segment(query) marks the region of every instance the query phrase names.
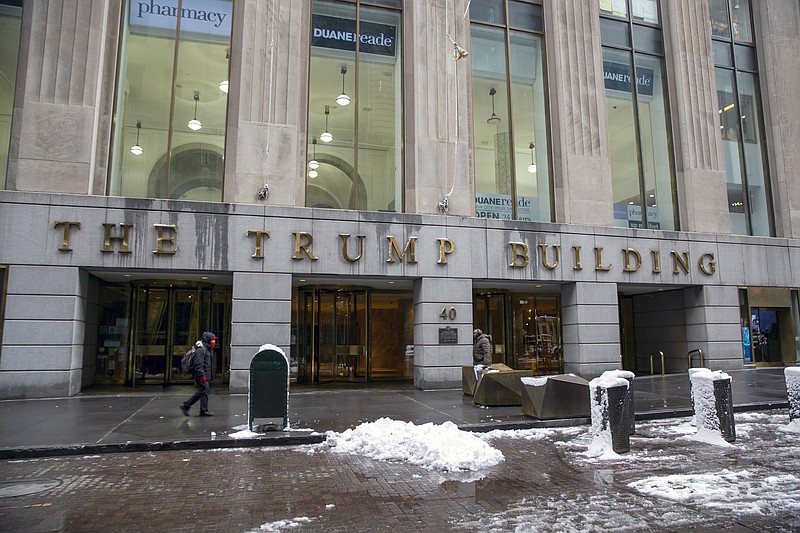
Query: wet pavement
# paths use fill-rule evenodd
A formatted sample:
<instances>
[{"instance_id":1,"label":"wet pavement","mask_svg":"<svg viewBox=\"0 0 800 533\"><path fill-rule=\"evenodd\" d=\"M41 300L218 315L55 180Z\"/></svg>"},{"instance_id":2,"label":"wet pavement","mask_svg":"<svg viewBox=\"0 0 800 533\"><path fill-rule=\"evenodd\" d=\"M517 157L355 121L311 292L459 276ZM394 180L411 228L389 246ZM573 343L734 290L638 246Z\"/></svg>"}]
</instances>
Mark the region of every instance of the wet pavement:
<instances>
[{"instance_id":1,"label":"wet pavement","mask_svg":"<svg viewBox=\"0 0 800 533\"><path fill-rule=\"evenodd\" d=\"M0 509L0 531L671 531L800 531L800 434L783 431L788 422L783 368L731 372L738 438L733 446L715 446L690 439L694 430L683 417L691 411L686 375L635 378L637 426L629 454L602 460L585 456L589 441L588 420L539 421L523 416L519 407L486 408L477 406L459 391L419 391L407 386L372 386L363 389L291 386L289 408L290 430L244 439L230 437L247 424L247 396L215 393L210 403L214 418L184 417L177 406L192 390L179 389L113 394L91 391L69 399L0 401ZM503 463L479 472L436 472L407 462L380 461L362 455L336 453L325 441L325 431L339 432L384 417L421 424L451 422L478 433L506 456Z\"/></svg>"}]
</instances>

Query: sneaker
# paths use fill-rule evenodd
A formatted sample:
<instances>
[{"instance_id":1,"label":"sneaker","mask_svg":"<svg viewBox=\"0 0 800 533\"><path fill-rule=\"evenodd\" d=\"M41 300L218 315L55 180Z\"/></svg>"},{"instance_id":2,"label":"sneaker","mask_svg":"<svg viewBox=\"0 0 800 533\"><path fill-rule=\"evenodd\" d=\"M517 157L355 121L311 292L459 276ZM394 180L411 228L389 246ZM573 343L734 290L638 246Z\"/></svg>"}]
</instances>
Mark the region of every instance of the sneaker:
<instances>
[{"instance_id":1,"label":"sneaker","mask_svg":"<svg viewBox=\"0 0 800 533\"><path fill-rule=\"evenodd\" d=\"M180 408L184 416L189 416L189 408L184 405L185 404L180 404Z\"/></svg>"},{"instance_id":2,"label":"sneaker","mask_svg":"<svg viewBox=\"0 0 800 533\"><path fill-rule=\"evenodd\" d=\"M208 411L203 411L205 412L201 412L199 416L204 417L209 417L214 416L212 412Z\"/></svg>"}]
</instances>

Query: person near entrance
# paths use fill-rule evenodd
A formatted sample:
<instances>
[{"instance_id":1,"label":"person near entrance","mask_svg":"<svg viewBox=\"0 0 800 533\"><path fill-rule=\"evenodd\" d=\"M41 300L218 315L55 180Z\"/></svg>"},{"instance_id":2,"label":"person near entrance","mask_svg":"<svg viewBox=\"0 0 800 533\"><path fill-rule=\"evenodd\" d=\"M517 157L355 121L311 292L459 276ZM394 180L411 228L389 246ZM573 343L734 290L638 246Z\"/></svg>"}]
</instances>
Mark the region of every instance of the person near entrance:
<instances>
[{"instance_id":1,"label":"person near entrance","mask_svg":"<svg viewBox=\"0 0 800 533\"><path fill-rule=\"evenodd\" d=\"M475 329L473 332L473 340L474 344L473 349L473 360L474 364L483 364L488 366L492 364L492 346L490 337L479 329Z\"/></svg>"},{"instance_id":2,"label":"person near entrance","mask_svg":"<svg viewBox=\"0 0 800 533\"><path fill-rule=\"evenodd\" d=\"M189 399L180 405L181 410L185 416L189 416L189 410L191 406L199 400L200 402L200 416L213 416L208 407L208 403L210 387L210 382L213 378L212 368L213 370L212 360L213 350L216 345L217 338L213 332L203 332L201 339L202 345L195 351L193 369L196 391Z\"/></svg>"}]
</instances>

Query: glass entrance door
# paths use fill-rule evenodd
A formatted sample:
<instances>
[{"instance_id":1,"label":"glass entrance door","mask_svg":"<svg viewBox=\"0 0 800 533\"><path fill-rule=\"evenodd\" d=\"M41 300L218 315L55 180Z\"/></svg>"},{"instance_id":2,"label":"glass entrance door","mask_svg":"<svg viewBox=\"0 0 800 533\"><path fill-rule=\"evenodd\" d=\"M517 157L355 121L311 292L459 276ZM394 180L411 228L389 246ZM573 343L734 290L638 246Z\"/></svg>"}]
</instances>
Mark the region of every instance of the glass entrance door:
<instances>
[{"instance_id":1,"label":"glass entrance door","mask_svg":"<svg viewBox=\"0 0 800 533\"><path fill-rule=\"evenodd\" d=\"M778 313L775 309L759 308L751 308L751 346L754 363L758 364L781 363L782 359L780 340L779 320Z\"/></svg>"},{"instance_id":2,"label":"glass entrance door","mask_svg":"<svg viewBox=\"0 0 800 533\"><path fill-rule=\"evenodd\" d=\"M492 362L507 364L506 357L506 295L502 293L485 293L473 295L473 327L481 330L486 334L490 336L493 350Z\"/></svg>"},{"instance_id":3,"label":"glass entrance door","mask_svg":"<svg viewBox=\"0 0 800 533\"><path fill-rule=\"evenodd\" d=\"M368 305L369 293L365 290L345 290L318 288L300 293L301 313L298 331L300 335L297 346L300 352L298 360L298 380L315 383L344 382L365 382L369 373L368 362L368 340L369 322Z\"/></svg>"},{"instance_id":4,"label":"glass entrance door","mask_svg":"<svg viewBox=\"0 0 800 533\"><path fill-rule=\"evenodd\" d=\"M191 285L186 282L178 282L166 285L143 285L132 287L132 340L125 382L130 385L150 384L167 385L178 383L191 383L191 374L182 372L180 361L182 357L201 336L204 331L213 331L218 337L218 347L214 354L215 379L227 382L229 354L226 341L230 327L230 289L226 287L214 287L202 285Z\"/></svg>"}]
</instances>

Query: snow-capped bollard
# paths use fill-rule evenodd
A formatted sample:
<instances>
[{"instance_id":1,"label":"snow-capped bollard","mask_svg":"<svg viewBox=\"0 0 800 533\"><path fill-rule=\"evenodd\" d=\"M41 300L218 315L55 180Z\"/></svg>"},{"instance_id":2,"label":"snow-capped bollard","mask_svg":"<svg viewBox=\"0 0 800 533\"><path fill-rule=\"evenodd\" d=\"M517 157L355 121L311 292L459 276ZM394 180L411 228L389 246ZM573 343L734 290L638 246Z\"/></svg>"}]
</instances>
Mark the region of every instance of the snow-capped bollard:
<instances>
[{"instance_id":1,"label":"snow-capped bollard","mask_svg":"<svg viewBox=\"0 0 800 533\"><path fill-rule=\"evenodd\" d=\"M695 415L695 423L698 431L705 430L713 432L719 432L725 441L734 442L736 438L731 385L731 376L721 371L706 370L692 373L691 377L693 404Z\"/></svg>"},{"instance_id":2,"label":"snow-capped bollard","mask_svg":"<svg viewBox=\"0 0 800 533\"><path fill-rule=\"evenodd\" d=\"M700 367L696 368L689 368L688 370L689 384L689 388L690 398L692 410L694 413L694 400L692 384L692 377L694 373L702 371L709 371L709 369L704 367ZM692 425L697 426L694 416L692 420Z\"/></svg>"},{"instance_id":3,"label":"snow-capped bollard","mask_svg":"<svg viewBox=\"0 0 800 533\"><path fill-rule=\"evenodd\" d=\"M789 407L789 412L790 422L796 420L800 420L800 367L794 366L796 367L786 367L784 371Z\"/></svg>"},{"instance_id":4,"label":"snow-capped bollard","mask_svg":"<svg viewBox=\"0 0 800 533\"><path fill-rule=\"evenodd\" d=\"M634 380L635 374L632 372L624 370L613 370L603 372L602 376L606 376L626 379L628 383L628 393L627 391L628 400L626 403L626 411L624 414L625 419L630 421L629 435L633 435L635 432L635 425Z\"/></svg>"},{"instance_id":5,"label":"snow-capped bollard","mask_svg":"<svg viewBox=\"0 0 800 533\"><path fill-rule=\"evenodd\" d=\"M598 455L609 448L617 453L624 453L630 450L629 433L630 423L625 417L626 413L631 412L626 405L629 400L628 394L629 382L623 378L604 375L589 381L592 428L592 441L589 452Z\"/></svg>"}]
</instances>

